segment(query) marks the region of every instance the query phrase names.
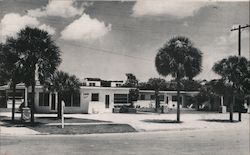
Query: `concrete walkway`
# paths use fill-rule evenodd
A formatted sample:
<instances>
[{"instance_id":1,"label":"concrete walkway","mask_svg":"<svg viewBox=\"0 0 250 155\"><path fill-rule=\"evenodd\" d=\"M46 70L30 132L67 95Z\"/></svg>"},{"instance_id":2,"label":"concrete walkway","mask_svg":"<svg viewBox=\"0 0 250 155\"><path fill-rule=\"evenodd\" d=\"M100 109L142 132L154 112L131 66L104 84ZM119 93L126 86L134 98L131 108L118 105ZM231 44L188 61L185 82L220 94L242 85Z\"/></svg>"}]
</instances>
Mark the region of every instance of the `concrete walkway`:
<instances>
[{"instance_id":1,"label":"concrete walkway","mask_svg":"<svg viewBox=\"0 0 250 155\"><path fill-rule=\"evenodd\" d=\"M250 115L246 113L242 115L242 121L231 123L226 121L230 118L228 113L224 114L218 113L205 113L207 112L202 113L198 113L186 114L181 114L181 119L182 123L165 123L166 121L171 120L176 120L176 114L157 114L153 113L141 114L116 114L112 113L92 114L66 114L65 117L69 117L87 119L91 119L103 121L110 121L108 122L82 123L67 123L64 125L79 125L100 124L128 124L135 128L138 131L170 131L174 130L178 131L187 130L202 130L207 129L212 130L243 129L249 129L249 117ZM0 134L17 135L34 134L38 134L40 133L25 127L5 127L0 124ZM56 114L36 114L35 117L56 117ZM10 117L12 113L8 112L0 113L0 116L5 116ZM238 115L236 112L234 115L234 120L238 120ZM60 125L60 123L51 123L47 125ZM17 119L21 114L16 114Z\"/></svg>"},{"instance_id":2,"label":"concrete walkway","mask_svg":"<svg viewBox=\"0 0 250 155\"><path fill-rule=\"evenodd\" d=\"M197 129L221 129L225 130L229 128L238 129L245 128L249 128L249 114L242 114L242 121L233 123L227 122L229 118L229 113L224 114L218 113L209 113L187 114L181 114L181 119L182 123L164 123L166 121L171 120L176 120L176 114L153 114L155 113L149 114L116 114L104 113L102 114L92 114L86 115L76 114L72 117L88 119L96 119L104 121L111 121L115 123L119 123L128 124L135 128L136 130L141 131L153 131L170 130L174 130ZM234 120L238 120L238 115L236 112L234 115ZM164 122L160 124L159 122Z\"/></svg>"}]
</instances>

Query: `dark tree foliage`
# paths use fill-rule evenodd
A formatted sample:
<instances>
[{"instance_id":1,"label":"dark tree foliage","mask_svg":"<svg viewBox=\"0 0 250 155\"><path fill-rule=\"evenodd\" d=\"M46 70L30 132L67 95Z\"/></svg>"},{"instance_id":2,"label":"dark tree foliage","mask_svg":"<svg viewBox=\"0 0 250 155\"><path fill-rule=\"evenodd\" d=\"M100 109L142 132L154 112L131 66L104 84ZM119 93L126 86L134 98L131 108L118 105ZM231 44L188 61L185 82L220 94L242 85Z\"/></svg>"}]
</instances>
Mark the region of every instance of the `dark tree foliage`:
<instances>
[{"instance_id":1,"label":"dark tree foliage","mask_svg":"<svg viewBox=\"0 0 250 155\"><path fill-rule=\"evenodd\" d=\"M185 77L189 78L190 80L201 72L202 55L201 51L193 46L193 44L188 38L184 37L176 37L171 39L161 48L160 48L157 54L155 59L155 63L156 69L159 74L163 76L167 76L170 75L175 78L177 85L177 120L179 123L180 119L180 98L181 80Z\"/></svg>"},{"instance_id":2,"label":"dark tree foliage","mask_svg":"<svg viewBox=\"0 0 250 155\"><path fill-rule=\"evenodd\" d=\"M138 100L139 94L139 89L135 88L137 89L130 89L129 92L129 103L131 103L131 105L129 106L134 107L134 102Z\"/></svg>"},{"instance_id":3,"label":"dark tree foliage","mask_svg":"<svg viewBox=\"0 0 250 155\"><path fill-rule=\"evenodd\" d=\"M9 38L7 38L6 43L2 44L0 44L1 45L0 56L0 85L7 84L9 84L11 88L13 93L12 100L12 120L14 120L15 116L15 100L16 84L20 83L23 79L23 74L22 53L21 51L17 50L17 41L15 38L11 37Z\"/></svg>"},{"instance_id":4,"label":"dark tree foliage","mask_svg":"<svg viewBox=\"0 0 250 155\"><path fill-rule=\"evenodd\" d=\"M123 87L131 87L136 88L138 85L138 80L135 75L131 73L128 73L126 74L127 78L126 82L121 86Z\"/></svg>"},{"instance_id":5,"label":"dark tree foliage","mask_svg":"<svg viewBox=\"0 0 250 155\"><path fill-rule=\"evenodd\" d=\"M70 94L79 93L80 89L81 82L80 81L75 75L71 75L65 72L61 71L57 71L53 74L54 75L50 77L49 81L50 81L48 86L49 90L53 92L54 91L58 92L60 99L59 97L58 108L58 118L62 117L61 116L61 102L63 99L66 103L66 98L63 98L67 95L65 94Z\"/></svg>"},{"instance_id":6,"label":"dark tree foliage","mask_svg":"<svg viewBox=\"0 0 250 155\"><path fill-rule=\"evenodd\" d=\"M232 93L233 99L233 103L230 104L230 121L233 121L233 110L235 102L235 97L244 95L243 96L249 92L250 78L249 75L250 67L250 63L246 58L237 56L230 56L226 58L225 58L214 64L213 69L213 71L221 76L221 80L227 85L229 85L233 89ZM239 110L239 121L241 121L241 110ZM242 105L237 105L240 106Z\"/></svg>"},{"instance_id":7,"label":"dark tree foliage","mask_svg":"<svg viewBox=\"0 0 250 155\"><path fill-rule=\"evenodd\" d=\"M22 65L24 70L23 75L23 81L26 85L27 86L32 86L32 100L30 105L29 105L31 109L31 122L34 122L34 113L35 109L34 106L35 98L34 100L35 91L35 87L36 83L35 79L36 75L36 70L37 72L38 80L39 80L41 84L46 84L48 79L52 76L61 62L61 53L60 49L56 46L54 41L53 41L51 36L45 31L35 28L26 27L26 28L21 30L17 35L16 41L16 45L15 49L21 53L23 54L20 56Z\"/></svg>"}]
</instances>

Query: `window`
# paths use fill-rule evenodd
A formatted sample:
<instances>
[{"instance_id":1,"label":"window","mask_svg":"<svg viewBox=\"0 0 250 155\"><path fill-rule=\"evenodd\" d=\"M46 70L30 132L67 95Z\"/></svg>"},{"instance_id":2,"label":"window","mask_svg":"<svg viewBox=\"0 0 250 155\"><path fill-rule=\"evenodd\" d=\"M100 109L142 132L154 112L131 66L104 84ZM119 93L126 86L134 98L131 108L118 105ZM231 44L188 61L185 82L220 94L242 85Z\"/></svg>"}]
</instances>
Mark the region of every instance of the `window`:
<instances>
[{"instance_id":1,"label":"window","mask_svg":"<svg viewBox=\"0 0 250 155\"><path fill-rule=\"evenodd\" d=\"M155 95L150 95L150 99L153 100L155 100Z\"/></svg>"},{"instance_id":2,"label":"window","mask_svg":"<svg viewBox=\"0 0 250 155\"><path fill-rule=\"evenodd\" d=\"M89 86L95 86L95 83L89 83Z\"/></svg>"},{"instance_id":3,"label":"window","mask_svg":"<svg viewBox=\"0 0 250 155\"><path fill-rule=\"evenodd\" d=\"M80 93L74 93L73 96L73 106L76 107L80 107Z\"/></svg>"},{"instance_id":4,"label":"window","mask_svg":"<svg viewBox=\"0 0 250 155\"><path fill-rule=\"evenodd\" d=\"M140 100L145 100L145 96L146 95L142 94L141 93Z\"/></svg>"},{"instance_id":5,"label":"window","mask_svg":"<svg viewBox=\"0 0 250 155\"><path fill-rule=\"evenodd\" d=\"M177 102L177 96L175 94L173 97L172 95L172 100L173 102ZM182 96L180 96L180 104L182 104Z\"/></svg>"},{"instance_id":6,"label":"window","mask_svg":"<svg viewBox=\"0 0 250 155\"><path fill-rule=\"evenodd\" d=\"M164 95L159 95L159 99L160 101L164 101Z\"/></svg>"},{"instance_id":7,"label":"window","mask_svg":"<svg viewBox=\"0 0 250 155\"><path fill-rule=\"evenodd\" d=\"M114 94L114 103L117 104L124 103L128 103L128 94Z\"/></svg>"},{"instance_id":8,"label":"window","mask_svg":"<svg viewBox=\"0 0 250 155\"><path fill-rule=\"evenodd\" d=\"M71 97L72 95L68 93L67 94L63 94L63 100L65 104L66 107L71 107L71 103L72 101Z\"/></svg>"},{"instance_id":9,"label":"window","mask_svg":"<svg viewBox=\"0 0 250 155\"><path fill-rule=\"evenodd\" d=\"M120 87L122 85L120 84L116 84L116 87Z\"/></svg>"},{"instance_id":10,"label":"window","mask_svg":"<svg viewBox=\"0 0 250 155\"><path fill-rule=\"evenodd\" d=\"M64 100L66 108L67 107L80 107L80 93L73 93L75 94L70 94L64 95Z\"/></svg>"},{"instance_id":11,"label":"window","mask_svg":"<svg viewBox=\"0 0 250 155\"><path fill-rule=\"evenodd\" d=\"M24 99L24 90L22 89L18 89L20 90L16 89L15 95L15 99ZM14 92L13 94L12 90L8 90L7 92L7 96L9 100L12 100Z\"/></svg>"},{"instance_id":12,"label":"window","mask_svg":"<svg viewBox=\"0 0 250 155\"><path fill-rule=\"evenodd\" d=\"M92 93L91 100L92 101L99 101L99 94L97 93Z\"/></svg>"},{"instance_id":13,"label":"window","mask_svg":"<svg viewBox=\"0 0 250 155\"><path fill-rule=\"evenodd\" d=\"M175 95L176 96L172 96L172 101L177 102L177 96Z\"/></svg>"},{"instance_id":14,"label":"window","mask_svg":"<svg viewBox=\"0 0 250 155\"><path fill-rule=\"evenodd\" d=\"M49 93L41 93L43 92L39 93L39 106L49 106Z\"/></svg>"}]
</instances>

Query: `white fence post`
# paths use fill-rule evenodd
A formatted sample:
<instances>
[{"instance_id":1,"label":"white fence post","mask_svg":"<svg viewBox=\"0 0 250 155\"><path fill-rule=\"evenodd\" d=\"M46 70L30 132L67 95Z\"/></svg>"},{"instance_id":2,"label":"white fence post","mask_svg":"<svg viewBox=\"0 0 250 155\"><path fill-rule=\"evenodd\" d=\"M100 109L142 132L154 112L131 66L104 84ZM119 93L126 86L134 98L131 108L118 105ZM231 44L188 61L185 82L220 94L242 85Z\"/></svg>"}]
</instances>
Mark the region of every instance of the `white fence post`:
<instances>
[{"instance_id":1,"label":"white fence post","mask_svg":"<svg viewBox=\"0 0 250 155\"><path fill-rule=\"evenodd\" d=\"M61 103L61 114L62 124L62 128L64 128L64 108L65 104L63 100Z\"/></svg>"}]
</instances>

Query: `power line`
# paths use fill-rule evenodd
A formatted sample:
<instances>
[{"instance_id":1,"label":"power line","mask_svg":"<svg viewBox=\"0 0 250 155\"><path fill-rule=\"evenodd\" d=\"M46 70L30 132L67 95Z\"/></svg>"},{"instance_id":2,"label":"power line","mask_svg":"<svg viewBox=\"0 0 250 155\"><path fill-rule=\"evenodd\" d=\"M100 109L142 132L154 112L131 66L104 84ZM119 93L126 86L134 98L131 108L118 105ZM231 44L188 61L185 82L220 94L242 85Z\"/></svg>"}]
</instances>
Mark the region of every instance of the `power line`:
<instances>
[{"instance_id":1,"label":"power line","mask_svg":"<svg viewBox=\"0 0 250 155\"><path fill-rule=\"evenodd\" d=\"M131 58L139 60L142 60L148 62L152 62L151 60L139 57L129 55L115 52L110 50L104 49L96 48L91 45L83 44L81 42L81 45L74 43L66 43L72 46L77 46L93 50L97 52L99 52L111 54L118 55ZM60 40L57 41L61 42Z\"/></svg>"}]
</instances>

